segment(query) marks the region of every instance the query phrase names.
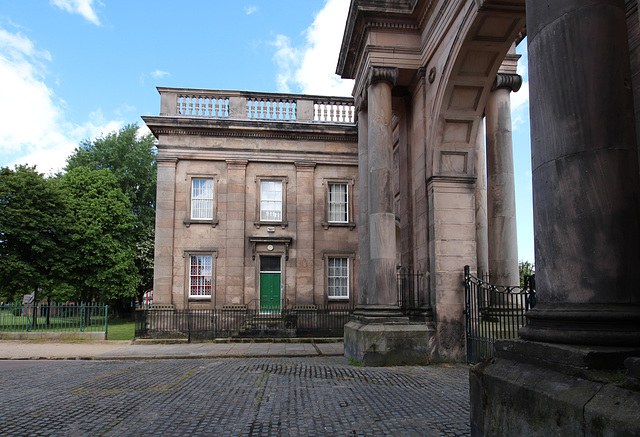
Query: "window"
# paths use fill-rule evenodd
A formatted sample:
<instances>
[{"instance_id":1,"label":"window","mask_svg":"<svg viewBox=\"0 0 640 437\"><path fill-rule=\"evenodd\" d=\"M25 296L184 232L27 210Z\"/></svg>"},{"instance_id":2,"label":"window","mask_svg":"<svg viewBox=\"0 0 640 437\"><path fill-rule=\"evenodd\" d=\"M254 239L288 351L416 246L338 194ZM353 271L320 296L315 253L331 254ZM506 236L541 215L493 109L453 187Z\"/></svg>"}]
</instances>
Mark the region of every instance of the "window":
<instances>
[{"instance_id":1,"label":"window","mask_svg":"<svg viewBox=\"0 0 640 437\"><path fill-rule=\"evenodd\" d=\"M189 288L189 299L210 299L212 295L212 255L190 255Z\"/></svg>"},{"instance_id":2,"label":"window","mask_svg":"<svg viewBox=\"0 0 640 437\"><path fill-rule=\"evenodd\" d=\"M327 287L329 299L349 299L349 257L328 257L328 266Z\"/></svg>"},{"instance_id":3,"label":"window","mask_svg":"<svg viewBox=\"0 0 640 437\"><path fill-rule=\"evenodd\" d=\"M208 179L192 178L191 195L191 220L213 220L213 179Z\"/></svg>"},{"instance_id":4,"label":"window","mask_svg":"<svg viewBox=\"0 0 640 437\"><path fill-rule=\"evenodd\" d=\"M349 177L344 179L324 179L323 182L325 198L325 204L324 219L321 224L325 230L331 227L347 227L352 231L355 227L353 198L354 180Z\"/></svg>"},{"instance_id":5,"label":"window","mask_svg":"<svg viewBox=\"0 0 640 437\"><path fill-rule=\"evenodd\" d=\"M282 181L262 180L260 183L260 221L277 222L283 222L283 210L282 206L283 202L282 189Z\"/></svg>"},{"instance_id":6,"label":"window","mask_svg":"<svg viewBox=\"0 0 640 437\"><path fill-rule=\"evenodd\" d=\"M186 211L184 219L184 224L188 227L192 224L196 223L201 224L209 224L214 227L218 224L216 192L217 188L217 175L187 175Z\"/></svg>"},{"instance_id":7,"label":"window","mask_svg":"<svg viewBox=\"0 0 640 437\"><path fill-rule=\"evenodd\" d=\"M349 219L348 208L348 185L345 183L328 183L328 223L348 223Z\"/></svg>"}]
</instances>

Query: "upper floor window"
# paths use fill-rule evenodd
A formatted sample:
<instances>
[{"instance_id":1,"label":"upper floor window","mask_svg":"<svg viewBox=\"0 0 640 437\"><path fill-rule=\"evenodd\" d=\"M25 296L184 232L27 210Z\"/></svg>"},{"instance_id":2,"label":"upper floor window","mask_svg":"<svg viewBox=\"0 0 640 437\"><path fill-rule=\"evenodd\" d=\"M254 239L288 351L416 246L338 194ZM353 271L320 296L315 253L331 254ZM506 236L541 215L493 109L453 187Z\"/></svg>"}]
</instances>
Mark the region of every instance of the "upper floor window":
<instances>
[{"instance_id":1,"label":"upper floor window","mask_svg":"<svg viewBox=\"0 0 640 437\"><path fill-rule=\"evenodd\" d=\"M283 206L282 185L282 181L262 180L260 183L260 221L279 222L283 221Z\"/></svg>"},{"instance_id":2,"label":"upper floor window","mask_svg":"<svg viewBox=\"0 0 640 437\"><path fill-rule=\"evenodd\" d=\"M328 183L328 223L349 223L348 198L348 187L347 183Z\"/></svg>"},{"instance_id":3,"label":"upper floor window","mask_svg":"<svg viewBox=\"0 0 640 437\"><path fill-rule=\"evenodd\" d=\"M264 175L259 175L255 177L256 187L256 212L254 224L258 229L262 226L277 225L286 228L288 224L287 219L287 188L288 176Z\"/></svg>"},{"instance_id":4,"label":"upper floor window","mask_svg":"<svg viewBox=\"0 0 640 437\"><path fill-rule=\"evenodd\" d=\"M208 179L192 178L191 197L191 220L211 220L213 217L213 179Z\"/></svg>"},{"instance_id":5,"label":"upper floor window","mask_svg":"<svg viewBox=\"0 0 640 437\"><path fill-rule=\"evenodd\" d=\"M188 192L186 197L187 209L185 216L184 223L187 227L194 223L205 223L210 224L214 227L218 224L217 213L216 188L217 184L215 175L187 175L187 188Z\"/></svg>"},{"instance_id":6,"label":"upper floor window","mask_svg":"<svg viewBox=\"0 0 640 437\"><path fill-rule=\"evenodd\" d=\"M351 230L355 228L354 216L353 193L354 180L349 177L344 179L324 179L323 184L325 188L325 208L324 219L321 224L326 230L330 227L349 227Z\"/></svg>"}]
</instances>

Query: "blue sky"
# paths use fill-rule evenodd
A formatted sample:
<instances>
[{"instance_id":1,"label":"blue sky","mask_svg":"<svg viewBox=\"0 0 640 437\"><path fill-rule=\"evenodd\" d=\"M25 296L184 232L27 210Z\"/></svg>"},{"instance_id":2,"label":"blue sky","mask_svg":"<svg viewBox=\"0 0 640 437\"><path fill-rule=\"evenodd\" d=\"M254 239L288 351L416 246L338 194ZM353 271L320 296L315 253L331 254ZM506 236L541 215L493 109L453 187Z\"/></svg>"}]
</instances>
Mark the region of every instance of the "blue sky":
<instances>
[{"instance_id":1,"label":"blue sky","mask_svg":"<svg viewBox=\"0 0 640 437\"><path fill-rule=\"evenodd\" d=\"M3 0L0 6L0 121L0 166L23 164L37 165L38 170L45 173L56 171L65 165L65 159L83 139L92 139L131 123L143 124L140 115L158 115L161 101L156 86L343 95L350 95L352 84L334 76L349 0L193 0L182 2L163 0ZM531 177L528 124L528 87L526 83L523 89L512 96L519 245L520 258L533 261L533 247L531 209Z\"/></svg>"}]
</instances>

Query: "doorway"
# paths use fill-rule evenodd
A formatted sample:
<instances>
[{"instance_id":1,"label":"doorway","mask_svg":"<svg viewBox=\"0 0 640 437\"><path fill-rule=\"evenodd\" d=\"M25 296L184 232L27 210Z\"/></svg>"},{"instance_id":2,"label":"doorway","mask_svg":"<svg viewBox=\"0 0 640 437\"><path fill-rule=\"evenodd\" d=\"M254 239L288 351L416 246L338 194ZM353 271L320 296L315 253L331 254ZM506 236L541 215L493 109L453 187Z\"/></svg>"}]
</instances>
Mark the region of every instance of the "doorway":
<instances>
[{"instance_id":1,"label":"doorway","mask_svg":"<svg viewBox=\"0 0 640 437\"><path fill-rule=\"evenodd\" d=\"M260 256L260 312L265 313L279 313L281 309L281 256Z\"/></svg>"}]
</instances>

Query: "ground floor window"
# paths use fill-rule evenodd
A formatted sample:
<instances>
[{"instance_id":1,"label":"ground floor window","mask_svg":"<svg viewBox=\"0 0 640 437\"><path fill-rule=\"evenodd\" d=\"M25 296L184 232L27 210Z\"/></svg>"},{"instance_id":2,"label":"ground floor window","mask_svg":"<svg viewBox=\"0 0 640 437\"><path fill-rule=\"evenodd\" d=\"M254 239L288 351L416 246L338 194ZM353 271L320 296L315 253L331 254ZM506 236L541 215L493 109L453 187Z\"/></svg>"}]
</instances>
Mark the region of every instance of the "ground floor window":
<instances>
[{"instance_id":1,"label":"ground floor window","mask_svg":"<svg viewBox=\"0 0 640 437\"><path fill-rule=\"evenodd\" d=\"M189 298L211 298L212 292L212 255L190 255L190 262L189 285Z\"/></svg>"},{"instance_id":2,"label":"ground floor window","mask_svg":"<svg viewBox=\"0 0 640 437\"><path fill-rule=\"evenodd\" d=\"M349 257L328 257L328 274L327 283L328 297L331 299L349 299Z\"/></svg>"}]
</instances>

